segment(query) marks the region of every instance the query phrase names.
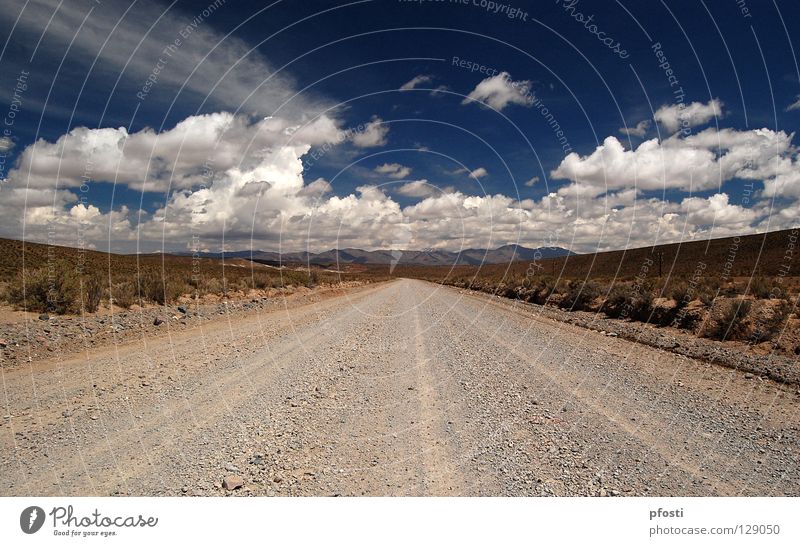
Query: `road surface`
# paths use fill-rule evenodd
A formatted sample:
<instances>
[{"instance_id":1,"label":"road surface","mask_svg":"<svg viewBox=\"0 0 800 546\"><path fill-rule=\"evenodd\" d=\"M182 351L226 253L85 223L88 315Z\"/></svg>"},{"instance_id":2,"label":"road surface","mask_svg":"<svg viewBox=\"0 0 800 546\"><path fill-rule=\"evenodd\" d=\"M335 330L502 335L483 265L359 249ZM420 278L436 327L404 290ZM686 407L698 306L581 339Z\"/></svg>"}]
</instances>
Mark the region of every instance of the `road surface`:
<instances>
[{"instance_id":1,"label":"road surface","mask_svg":"<svg viewBox=\"0 0 800 546\"><path fill-rule=\"evenodd\" d=\"M5 414L0 431L3 495L734 495L800 495L797 389L537 316L536 308L414 280L400 280L361 288L314 304L208 322L178 336L153 338L2 372ZM225 476L240 476L245 486L229 492L220 485Z\"/></svg>"}]
</instances>

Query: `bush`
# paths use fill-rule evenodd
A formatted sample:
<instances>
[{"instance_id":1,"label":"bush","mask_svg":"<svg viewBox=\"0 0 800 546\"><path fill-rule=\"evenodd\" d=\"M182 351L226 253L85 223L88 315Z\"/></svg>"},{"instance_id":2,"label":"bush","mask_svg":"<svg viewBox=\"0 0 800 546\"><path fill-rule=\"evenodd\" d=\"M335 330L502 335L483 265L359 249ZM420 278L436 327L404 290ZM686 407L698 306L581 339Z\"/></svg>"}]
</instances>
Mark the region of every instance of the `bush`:
<instances>
[{"instance_id":1,"label":"bush","mask_svg":"<svg viewBox=\"0 0 800 546\"><path fill-rule=\"evenodd\" d=\"M691 301L696 298L694 290L686 280L680 280L673 284L667 293L667 297L668 297L676 302L676 309L680 309L686 306Z\"/></svg>"},{"instance_id":2,"label":"bush","mask_svg":"<svg viewBox=\"0 0 800 546\"><path fill-rule=\"evenodd\" d=\"M770 297L771 285L765 277L761 276L756 276L751 278L748 290L754 297L761 299L765 299Z\"/></svg>"},{"instance_id":3,"label":"bush","mask_svg":"<svg viewBox=\"0 0 800 546\"><path fill-rule=\"evenodd\" d=\"M223 286L221 281L216 278L212 278L208 279L204 279L200 284L199 289L200 294L222 294L223 290Z\"/></svg>"},{"instance_id":4,"label":"bush","mask_svg":"<svg viewBox=\"0 0 800 546\"><path fill-rule=\"evenodd\" d=\"M728 340L741 339L747 336L747 318L751 310L752 304L751 300L743 300L735 299L725 303L725 307L720 319L718 319L708 333L710 338L721 340Z\"/></svg>"},{"instance_id":5,"label":"bush","mask_svg":"<svg viewBox=\"0 0 800 546\"><path fill-rule=\"evenodd\" d=\"M182 295L192 293L192 289L188 282L181 279L177 276L171 279L165 278L155 270L141 270L138 274L138 295L141 300L147 300L162 305L172 302Z\"/></svg>"},{"instance_id":6,"label":"bush","mask_svg":"<svg viewBox=\"0 0 800 546\"><path fill-rule=\"evenodd\" d=\"M721 287L721 283L719 279L714 277L706 277L698 286L696 297L696 299L700 299L705 305L711 305L719 293Z\"/></svg>"},{"instance_id":7,"label":"bush","mask_svg":"<svg viewBox=\"0 0 800 546\"><path fill-rule=\"evenodd\" d=\"M762 276L752 277L749 286L749 293L759 299L788 299L788 293L783 287L778 285L775 281Z\"/></svg>"},{"instance_id":8,"label":"bush","mask_svg":"<svg viewBox=\"0 0 800 546\"><path fill-rule=\"evenodd\" d=\"M252 279L253 286L257 289L263 290L275 286L275 281L269 275L262 273L253 274Z\"/></svg>"},{"instance_id":9,"label":"bush","mask_svg":"<svg viewBox=\"0 0 800 546\"><path fill-rule=\"evenodd\" d=\"M590 281L586 282L576 280L569 282L566 288L564 299L560 303L560 307L570 310L584 310L588 308L593 300L600 296L601 290L598 284Z\"/></svg>"},{"instance_id":10,"label":"bush","mask_svg":"<svg viewBox=\"0 0 800 546\"><path fill-rule=\"evenodd\" d=\"M650 286L640 286L638 290L632 285L622 284L618 284L613 287L608 296L601 309L606 315L612 318L625 318L647 322L649 319L653 309L653 297Z\"/></svg>"},{"instance_id":11,"label":"bush","mask_svg":"<svg viewBox=\"0 0 800 546\"><path fill-rule=\"evenodd\" d=\"M552 277L547 276L545 277L538 277L531 287L528 301L542 305L546 303L549 297L555 292L556 284L556 279Z\"/></svg>"},{"instance_id":12,"label":"bush","mask_svg":"<svg viewBox=\"0 0 800 546\"><path fill-rule=\"evenodd\" d=\"M138 286L138 293L140 300L148 300L162 305L167 303L166 289L165 284L161 276L150 270L139 271L137 276Z\"/></svg>"},{"instance_id":13,"label":"bush","mask_svg":"<svg viewBox=\"0 0 800 546\"><path fill-rule=\"evenodd\" d=\"M34 312L62 314L79 311L81 296L79 283L77 274L66 264L57 263L51 268L43 268L31 271L24 271L11 283L8 289L7 296L9 303L21 309Z\"/></svg>"},{"instance_id":14,"label":"bush","mask_svg":"<svg viewBox=\"0 0 800 546\"><path fill-rule=\"evenodd\" d=\"M126 282L116 283L111 286L109 291L111 303L122 308L127 309L137 302L137 291L133 282L125 281Z\"/></svg>"},{"instance_id":15,"label":"bush","mask_svg":"<svg viewBox=\"0 0 800 546\"><path fill-rule=\"evenodd\" d=\"M611 289L606 299L601 306L601 311L611 318L618 318L623 314L628 298L631 289L628 286L620 284L616 284Z\"/></svg>"},{"instance_id":16,"label":"bush","mask_svg":"<svg viewBox=\"0 0 800 546\"><path fill-rule=\"evenodd\" d=\"M103 294L103 284L100 278L96 275L90 275L84 278L81 283L81 291L83 307L83 311L92 313L96 312L100 304Z\"/></svg>"}]
</instances>

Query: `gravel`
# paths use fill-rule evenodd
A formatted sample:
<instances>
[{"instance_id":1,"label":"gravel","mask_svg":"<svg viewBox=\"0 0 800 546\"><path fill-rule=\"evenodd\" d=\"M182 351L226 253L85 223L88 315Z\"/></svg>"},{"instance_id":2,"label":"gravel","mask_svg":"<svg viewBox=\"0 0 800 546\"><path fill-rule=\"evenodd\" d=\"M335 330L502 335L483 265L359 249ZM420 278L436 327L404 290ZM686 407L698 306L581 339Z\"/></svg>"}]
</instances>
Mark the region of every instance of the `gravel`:
<instances>
[{"instance_id":1,"label":"gravel","mask_svg":"<svg viewBox=\"0 0 800 546\"><path fill-rule=\"evenodd\" d=\"M0 485L7 495L348 495L579 495L583 496L670 495L800 495L797 391L762 376L746 379L744 373L557 321L483 297L420 281L402 280L350 290L268 312L231 314L176 335L90 351L86 356L4 372L9 416L0 426L2 445Z\"/></svg>"},{"instance_id":2,"label":"gravel","mask_svg":"<svg viewBox=\"0 0 800 546\"><path fill-rule=\"evenodd\" d=\"M332 287L322 287L312 290L302 287L256 291L249 298L211 303L141 307L136 306L129 310L103 308L100 312L83 316L58 316L42 314L35 320L0 324L0 363L6 369L16 367L47 358L63 358L78 352L108 345L142 340L155 334L177 333L198 328L204 323L229 315L270 312L298 302L311 303L330 294L340 294L342 290L362 285L360 282L348 282Z\"/></svg>"},{"instance_id":3,"label":"gravel","mask_svg":"<svg viewBox=\"0 0 800 546\"><path fill-rule=\"evenodd\" d=\"M791 385L800 385L800 364L797 357L778 353L768 341L758 345L735 341L720 341L697 337L692 333L672 327L663 327L636 321L613 319L601 313L582 311L569 311L549 306L544 306L467 290L459 290L459 292L479 295L516 309L524 309L543 318L547 318L579 326L610 337L622 337L628 340L711 363L745 371Z\"/></svg>"}]
</instances>

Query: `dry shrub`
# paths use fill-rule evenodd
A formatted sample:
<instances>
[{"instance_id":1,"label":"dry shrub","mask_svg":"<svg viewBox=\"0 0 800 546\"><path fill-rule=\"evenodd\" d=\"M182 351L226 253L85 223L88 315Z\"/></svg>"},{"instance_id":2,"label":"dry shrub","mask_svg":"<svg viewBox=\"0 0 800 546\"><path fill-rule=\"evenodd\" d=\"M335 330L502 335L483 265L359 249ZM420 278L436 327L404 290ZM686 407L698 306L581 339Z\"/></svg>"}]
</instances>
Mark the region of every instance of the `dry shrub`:
<instances>
[{"instance_id":1,"label":"dry shrub","mask_svg":"<svg viewBox=\"0 0 800 546\"><path fill-rule=\"evenodd\" d=\"M133 282L125 281L111 285L109 292L112 304L125 309L128 309L138 301L136 288Z\"/></svg>"},{"instance_id":2,"label":"dry shrub","mask_svg":"<svg viewBox=\"0 0 800 546\"><path fill-rule=\"evenodd\" d=\"M570 310L585 310L589 308L591 304L601 293L601 288L597 283L590 281L587 282L574 280L568 283L565 290L564 297L560 302L560 307Z\"/></svg>"},{"instance_id":3,"label":"dry shrub","mask_svg":"<svg viewBox=\"0 0 800 546\"><path fill-rule=\"evenodd\" d=\"M609 317L635 320L647 322L650 318L653 310L653 295L649 286L640 285L638 289L634 285L628 284L617 284L612 288L601 309Z\"/></svg>"},{"instance_id":4,"label":"dry shrub","mask_svg":"<svg viewBox=\"0 0 800 546\"><path fill-rule=\"evenodd\" d=\"M148 301L163 305L173 302L183 295L192 293L193 291L188 281L177 275L170 276L162 276L161 272L151 269L146 269L140 271L137 277L139 298L144 301Z\"/></svg>"},{"instance_id":5,"label":"dry shrub","mask_svg":"<svg viewBox=\"0 0 800 546\"><path fill-rule=\"evenodd\" d=\"M747 337L748 329L748 323L747 319L752 307L751 300L733 299L720 302L718 305L722 306L721 314L705 332L707 336L713 339L724 340L730 340L743 339Z\"/></svg>"},{"instance_id":6,"label":"dry shrub","mask_svg":"<svg viewBox=\"0 0 800 546\"><path fill-rule=\"evenodd\" d=\"M34 312L62 314L79 311L81 298L80 286L77 274L68 265L61 263L56 263L50 268L42 268L34 270L27 270L21 273L10 283L7 293L8 302L21 309Z\"/></svg>"},{"instance_id":7,"label":"dry shrub","mask_svg":"<svg viewBox=\"0 0 800 546\"><path fill-rule=\"evenodd\" d=\"M89 275L82 280L81 285L81 293L84 311L92 313L97 311L101 302L104 292L103 283L100 277L96 275Z\"/></svg>"}]
</instances>

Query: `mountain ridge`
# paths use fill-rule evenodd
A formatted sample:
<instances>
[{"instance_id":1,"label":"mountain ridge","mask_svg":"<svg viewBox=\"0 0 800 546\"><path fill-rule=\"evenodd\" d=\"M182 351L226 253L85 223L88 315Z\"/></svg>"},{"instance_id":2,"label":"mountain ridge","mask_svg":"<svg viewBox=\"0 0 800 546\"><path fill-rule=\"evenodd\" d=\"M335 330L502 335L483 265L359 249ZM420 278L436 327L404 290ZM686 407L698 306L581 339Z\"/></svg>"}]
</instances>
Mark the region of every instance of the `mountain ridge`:
<instances>
[{"instance_id":1,"label":"mountain ridge","mask_svg":"<svg viewBox=\"0 0 800 546\"><path fill-rule=\"evenodd\" d=\"M576 255L569 250L559 247L546 247L530 248L515 244L507 244L494 249L482 249L472 248L459 251L452 251L431 249L421 250L388 250L382 249L369 251L355 248L332 249L317 253L307 251L283 253L271 251L240 251L211 253L203 252L198 254L186 252L176 253L180 255L193 255L206 258L241 258L271 265L302 264L327 265L346 264L383 265L471 265L507 263Z\"/></svg>"}]
</instances>

